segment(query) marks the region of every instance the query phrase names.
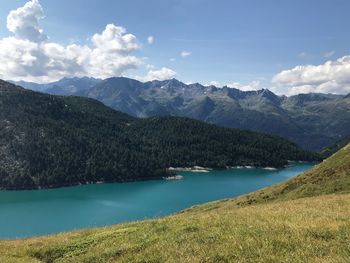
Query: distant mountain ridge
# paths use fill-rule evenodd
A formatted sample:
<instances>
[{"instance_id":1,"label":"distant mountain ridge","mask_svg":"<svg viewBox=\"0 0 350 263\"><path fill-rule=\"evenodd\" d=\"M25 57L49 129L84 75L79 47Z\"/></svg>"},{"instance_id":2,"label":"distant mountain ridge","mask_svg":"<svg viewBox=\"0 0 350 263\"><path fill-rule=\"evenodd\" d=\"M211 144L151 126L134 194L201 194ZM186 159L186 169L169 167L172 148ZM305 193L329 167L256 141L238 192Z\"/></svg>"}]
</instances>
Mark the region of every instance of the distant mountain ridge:
<instances>
[{"instance_id":1,"label":"distant mountain ridge","mask_svg":"<svg viewBox=\"0 0 350 263\"><path fill-rule=\"evenodd\" d=\"M58 95L77 95L97 99L112 108L137 117L163 116L167 115L188 117L228 127L251 130L281 136L289 139L306 149L313 150L319 150L350 134L350 96L314 93L297 95L289 97L285 96L279 96L267 89L255 91L243 91L225 86L221 88L213 86L204 86L198 83L187 85L175 79L160 81L143 82L123 77L116 77L103 80L95 80L90 86L81 84L80 88L72 89L61 81L62 88L40 89L45 92ZM30 85L20 84L25 87L30 88ZM74 81L79 82L79 78Z\"/></svg>"},{"instance_id":2,"label":"distant mountain ridge","mask_svg":"<svg viewBox=\"0 0 350 263\"><path fill-rule=\"evenodd\" d=\"M86 89L90 89L98 83L103 80L89 77L84 77L80 78L76 77L70 78L65 77L60 80L53 82L45 84L40 84L31 82L19 81L9 81L9 82L31 90L36 91L48 93L54 95L72 95L78 92Z\"/></svg>"}]
</instances>

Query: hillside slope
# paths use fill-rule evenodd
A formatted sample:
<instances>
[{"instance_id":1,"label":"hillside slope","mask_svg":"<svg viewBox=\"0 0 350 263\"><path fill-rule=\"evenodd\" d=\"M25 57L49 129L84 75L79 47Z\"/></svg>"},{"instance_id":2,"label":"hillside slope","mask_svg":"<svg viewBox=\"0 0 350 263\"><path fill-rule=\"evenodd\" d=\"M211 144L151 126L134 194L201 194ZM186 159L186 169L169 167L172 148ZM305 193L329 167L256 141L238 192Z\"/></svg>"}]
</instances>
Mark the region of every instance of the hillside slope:
<instances>
[{"instance_id":1,"label":"hillside slope","mask_svg":"<svg viewBox=\"0 0 350 263\"><path fill-rule=\"evenodd\" d=\"M307 172L292 179L287 181L253 193L235 200L239 205L265 202L273 200L287 200L305 197L337 193L350 193L350 144L348 144L330 157Z\"/></svg>"},{"instance_id":2,"label":"hillside slope","mask_svg":"<svg viewBox=\"0 0 350 263\"><path fill-rule=\"evenodd\" d=\"M161 178L168 175L166 168L171 167L201 166L217 168L238 165L273 166L283 166L290 160L316 160L319 156L305 151L284 139L263 134L219 127L185 118L173 117L138 119L113 110L94 100L80 97L63 97L34 92L0 81L0 189L25 189L45 187L54 187L95 182L118 182Z\"/></svg>"},{"instance_id":3,"label":"hillside slope","mask_svg":"<svg viewBox=\"0 0 350 263\"><path fill-rule=\"evenodd\" d=\"M235 199L220 201L194 207L178 214L161 219L125 224L103 228L87 230L25 240L9 241L0 241L0 262L7 262L264 262L268 263L291 262L336 262L347 263L350 256L350 166L350 144L330 158L310 171L284 183L264 189L263 193L270 193L271 197L261 196L262 191ZM242 200L254 200L254 202L242 202Z\"/></svg>"}]
</instances>

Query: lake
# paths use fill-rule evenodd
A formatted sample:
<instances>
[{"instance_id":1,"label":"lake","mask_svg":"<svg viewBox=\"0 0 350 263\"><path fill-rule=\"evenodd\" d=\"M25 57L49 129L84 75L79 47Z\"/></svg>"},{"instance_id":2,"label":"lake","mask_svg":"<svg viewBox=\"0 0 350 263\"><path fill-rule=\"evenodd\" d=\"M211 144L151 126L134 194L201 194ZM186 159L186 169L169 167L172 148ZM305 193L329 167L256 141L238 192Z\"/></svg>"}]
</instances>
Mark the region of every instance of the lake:
<instances>
[{"instance_id":1,"label":"lake","mask_svg":"<svg viewBox=\"0 0 350 263\"><path fill-rule=\"evenodd\" d=\"M11 239L43 235L83 228L109 225L124 222L164 216L194 205L220 199L238 196L276 183L287 179L310 169L314 165L307 163L294 163L288 168L277 170L251 169L239 169L215 170L208 173L178 172L184 176L184 180L159 180L139 182L89 185L56 189L23 191L0 191L0 239Z\"/></svg>"}]
</instances>

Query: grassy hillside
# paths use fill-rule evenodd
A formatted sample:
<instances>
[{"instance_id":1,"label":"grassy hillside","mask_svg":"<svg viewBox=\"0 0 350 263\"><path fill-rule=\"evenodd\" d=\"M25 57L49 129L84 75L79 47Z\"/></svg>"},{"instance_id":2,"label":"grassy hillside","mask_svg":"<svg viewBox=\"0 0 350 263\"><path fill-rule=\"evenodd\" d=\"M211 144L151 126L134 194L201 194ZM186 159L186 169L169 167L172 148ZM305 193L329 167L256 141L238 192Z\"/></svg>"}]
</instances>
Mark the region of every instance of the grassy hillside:
<instances>
[{"instance_id":1,"label":"grassy hillside","mask_svg":"<svg viewBox=\"0 0 350 263\"><path fill-rule=\"evenodd\" d=\"M266 202L272 200L287 200L305 197L337 193L350 193L350 144L349 144L306 173L291 179L286 182L278 184L242 197L238 199L234 199L237 204L248 204Z\"/></svg>"},{"instance_id":2,"label":"grassy hillside","mask_svg":"<svg viewBox=\"0 0 350 263\"><path fill-rule=\"evenodd\" d=\"M105 228L93 229L25 240L0 242L0 262L267 262L318 262L349 262L350 254L350 144L309 172L283 183L243 197L215 202L191 208L178 214L161 219L130 223Z\"/></svg>"},{"instance_id":3,"label":"grassy hillside","mask_svg":"<svg viewBox=\"0 0 350 263\"><path fill-rule=\"evenodd\" d=\"M0 80L0 189L26 189L84 184L90 182L119 182L160 178L168 175L166 168L170 167L202 166L217 168L238 165L273 166L280 167L286 164L288 160L312 160L319 159L317 155L303 150L296 145L282 138L246 131L224 128L185 118L175 117L162 117L147 119L139 119L111 109L97 101L88 98L54 96L27 90Z\"/></svg>"}]
</instances>

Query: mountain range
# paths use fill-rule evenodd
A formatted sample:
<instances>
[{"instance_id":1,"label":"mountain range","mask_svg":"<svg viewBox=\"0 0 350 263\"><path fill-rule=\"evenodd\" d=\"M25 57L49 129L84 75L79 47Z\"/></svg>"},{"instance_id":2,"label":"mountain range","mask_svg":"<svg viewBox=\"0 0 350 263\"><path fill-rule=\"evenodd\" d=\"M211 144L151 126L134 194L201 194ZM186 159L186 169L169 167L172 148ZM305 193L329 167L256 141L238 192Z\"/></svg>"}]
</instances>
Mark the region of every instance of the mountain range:
<instances>
[{"instance_id":1,"label":"mountain range","mask_svg":"<svg viewBox=\"0 0 350 263\"><path fill-rule=\"evenodd\" d=\"M219 125L226 127L244 129L276 135L286 138L309 150L319 150L337 141L350 134L350 95L341 95L314 93L291 96L279 96L267 89L263 89L255 91L243 91L225 86L221 88L213 86L205 86L198 83L187 85L175 79L160 81L141 82L136 80L122 77L117 77L103 80L88 78L66 78L50 84L37 84L21 82L17 83L23 87L57 95L77 95L97 99L113 109L124 112L136 117L166 116L165 115L188 117Z\"/></svg>"},{"instance_id":2,"label":"mountain range","mask_svg":"<svg viewBox=\"0 0 350 263\"><path fill-rule=\"evenodd\" d=\"M114 110L93 99L73 96L56 96L27 90L4 81L0 81L0 189L26 189L64 186L97 182L119 182L140 180L157 179L172 175L166 168L173 167L186 167L201 166L215 168L223 168L230 166L244 165L281 167L287 164L289 160L302 160L306 161L319 160L319 156L303 150L293 143L279 137L217 126L188 118L170 117L136 118Z\"/></svg>"}]
</instances>

